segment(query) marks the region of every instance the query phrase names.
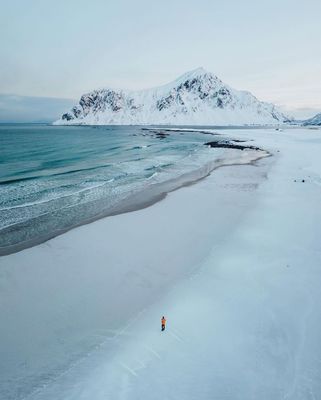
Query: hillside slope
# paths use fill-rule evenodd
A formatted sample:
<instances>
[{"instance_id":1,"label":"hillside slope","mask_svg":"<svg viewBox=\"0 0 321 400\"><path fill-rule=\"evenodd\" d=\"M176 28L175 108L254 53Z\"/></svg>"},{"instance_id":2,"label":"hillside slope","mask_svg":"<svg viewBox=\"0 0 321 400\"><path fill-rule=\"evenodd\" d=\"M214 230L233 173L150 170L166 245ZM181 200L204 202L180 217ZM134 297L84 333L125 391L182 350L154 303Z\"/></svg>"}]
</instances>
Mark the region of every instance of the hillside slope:
<instances>
[{"instance_id":1,"label":"hillside slope","mask_svg":"<svg viewBox=\"0 0 321 400\"><path fill-rule=\"evenodd\" d=\"M115 90L107 88L93 91L82 96L79 103L61 117L55 124L87 124L91 125L128 124L167 124L190 125L239 125L256 124L261 125L287 123L290 119L272 104L260 101L249 92L236 90L223 83L218 77L202 68L198 68L181 76L176 80L164 86L138 91Z\"/></svg>"}]
</instances>

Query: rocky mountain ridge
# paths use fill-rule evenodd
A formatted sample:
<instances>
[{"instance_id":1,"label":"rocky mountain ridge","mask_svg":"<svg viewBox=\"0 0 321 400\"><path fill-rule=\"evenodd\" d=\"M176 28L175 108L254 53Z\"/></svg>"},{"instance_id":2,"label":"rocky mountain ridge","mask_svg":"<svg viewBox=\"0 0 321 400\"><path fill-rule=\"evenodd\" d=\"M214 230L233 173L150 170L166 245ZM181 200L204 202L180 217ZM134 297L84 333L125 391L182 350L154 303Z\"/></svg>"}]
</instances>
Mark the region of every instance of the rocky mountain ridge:
<instances>
[{"instance_id":1,"label":"rocky mountain ridge","mask_svg":"<svg viewBox=\"0 0 321 400\"><path fill-rule=\"evenodd\" d=\"M93 91L82 96L79 103L61 117L55 124L88 124L93 125L126 124L212 125L255 125L280 124L288 122L292 119L283 113L274 105L260 101L249 92L236 90L223 83L218 77L202 68L199 68L183 75L173 82L156 88L138 91L117 90L108 88Z\"/></svg>"}]
</instances>

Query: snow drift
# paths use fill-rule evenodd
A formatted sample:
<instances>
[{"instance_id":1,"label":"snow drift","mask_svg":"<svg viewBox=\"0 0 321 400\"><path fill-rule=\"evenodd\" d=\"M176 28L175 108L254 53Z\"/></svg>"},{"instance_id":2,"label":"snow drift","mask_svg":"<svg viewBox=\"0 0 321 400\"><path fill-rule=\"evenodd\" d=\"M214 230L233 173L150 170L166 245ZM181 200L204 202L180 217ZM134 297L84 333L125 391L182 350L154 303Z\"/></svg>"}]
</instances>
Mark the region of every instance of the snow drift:
<instances>
[{"instance_id":1,"label":"snow drift","mask_svg":"<svg viewBox=\"0 0 321 400\"><path fill-rule=\"evenodd\" d=\"M61 117L55 124L86 124L90 125L129 124L167 124L190 125L243 125L252 124L263 125L289 122L290 118L283 114L275 105L260 101L249 92L236 90L223 83L218 77L202 68L198 68L181 76L176 80L164 86L138 91L116 90L108 88L95 90L82 96L79 103Z\"/></svg>"}]
</instances>

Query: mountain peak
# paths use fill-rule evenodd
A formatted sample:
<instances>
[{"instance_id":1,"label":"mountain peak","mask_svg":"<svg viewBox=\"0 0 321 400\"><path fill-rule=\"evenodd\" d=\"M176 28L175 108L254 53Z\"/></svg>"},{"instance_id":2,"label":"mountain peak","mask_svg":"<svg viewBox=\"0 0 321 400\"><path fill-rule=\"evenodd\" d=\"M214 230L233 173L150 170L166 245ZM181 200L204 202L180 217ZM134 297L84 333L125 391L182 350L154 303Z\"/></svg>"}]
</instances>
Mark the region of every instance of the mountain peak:
<instances>
[{"instance_id":1,"label":"mountain peak","mask_svg":"<svg viewBox=\"0 0 321 400\"><path fill-rule=\"evenodd\" d=\"M215 75L201 67L184 74L174 81L160 87L136 91L132 91L105 89L91 92L81 97L79 104L63 115L57 124L145 124L219 125L270 124L276 124L288 121L288 117L283 114L272 104L261 102L248 92L237 91L225 84Z\"/></svg>"},{"instance_id":2,"label":"mountain peak","mask_svg":"<svg viewBox=\"0 0 321 400\"><path fill-rule=\"evenodd\" d=\"M193 70L187 72L178 77L175 81L176 82L181 82L197 78L202 77L205 75L209 75L218 79L214 74L206 70L202 67L200 67Z\"/></svg>"},{"instance_id":3,"label":"mountain peak","mask_svg":"<svg viewBox=\"0 0 321 400\"><path fill-rule=\"evenodd\" d=\"M196 68L192 70L185 73L184 75L187 75L195 77L195 76L199 76L209 73L209 72L202 67L197 67L199 68Z\"/></svg>"},{"instance_id":4,"label":"mountain peak","mask_svg":"<svg viewBox=\"0 0 321 400\"><path fill-rule=\"evenodd\" d=\"M314 117L313 117L303 121L303 125L312 125L321 126L321 113L316 114Z\"/></svg>"}]
</instances>

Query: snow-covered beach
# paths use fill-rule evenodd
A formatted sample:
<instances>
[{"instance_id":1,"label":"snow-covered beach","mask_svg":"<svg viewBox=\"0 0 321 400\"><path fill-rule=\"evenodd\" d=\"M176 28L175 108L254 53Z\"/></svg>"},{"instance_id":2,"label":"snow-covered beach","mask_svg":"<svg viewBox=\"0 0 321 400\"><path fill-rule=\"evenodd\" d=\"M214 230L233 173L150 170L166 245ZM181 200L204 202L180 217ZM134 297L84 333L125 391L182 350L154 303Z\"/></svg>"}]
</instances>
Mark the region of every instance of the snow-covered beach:
<instances>
[{"instance_id":1,"label":"snow-covered beach","mask_svg":"<svg viewBox=\"0 0 321 400\"><path fill-rule=\"evenodd\" d=\"M219 131L224 135L249 142L270 152L274 156L261 159L253 165L237 165L220 168L204 180L171 193L163 200L147 208L103 219L75 229L45 243L18 253L0 258L1 316L0 394L7 399L158 399L314 399L321 395L320 373L321 347L318 342L321 332L320 308L321 304L320 199L321 193L320 132L301 128L281 131L270 129ZM168 324L166 332L160 333L160 318L163 314L167 317ZM230 154L241 154L245 163L251 161L246 151L229 150ZM235 157L234 163L243 163Z\"/></svg>"}]
</instances>

